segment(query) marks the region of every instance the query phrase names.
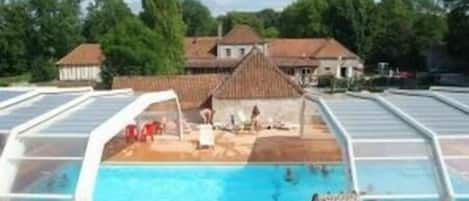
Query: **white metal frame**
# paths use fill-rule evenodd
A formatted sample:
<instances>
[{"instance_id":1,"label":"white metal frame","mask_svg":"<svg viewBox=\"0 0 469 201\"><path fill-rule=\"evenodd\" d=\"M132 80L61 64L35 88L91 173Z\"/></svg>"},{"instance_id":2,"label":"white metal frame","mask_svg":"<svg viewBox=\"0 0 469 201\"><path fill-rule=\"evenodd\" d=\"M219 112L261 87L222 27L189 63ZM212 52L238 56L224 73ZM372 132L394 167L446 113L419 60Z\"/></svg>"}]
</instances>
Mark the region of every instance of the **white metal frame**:
<instances>
[{"instance_id":1,"label":"white metal frame","mask_svg":"<svg viewBox=\"0 0 469 201\"><path fill-rule=\"evenodd\" d=\"M161 92L144 94L113 117L90 133L90 137L83 162L82 168L77 185L77 189L75 195L75 200L80 201L92 201L95 184L98 171L101 160L102 154L105 144L124 128L127 123L132 122L133 119L144 111L149 106L154 103L162 102L170 100L175 100L178 102L179 124L179 133L182 138L181 113L178 98L174 91L165 91Z\"/></svg>"},{"instance_id":2,"label":"white metal frame","mask_svg":"<svg viewBox=\"0 0 469 201\"><path fill-rule=\"evenodd\" d=\"M438 139L438 135L428 128L404 112L393 104L388 101L382 97L378 95L374 94L365 94L351 93L347 93L348 95L358 97L367 98L376 101L410 125L418 131L423 134L430 140L433 150L435 158L436 156L437 162L438 172L442 180L442 183L445 189L446 195L445 199L449 200L453 200L455 195L448 171L448 169L443 157L441 146ZM417 94L428 95L423 93L419 93Z\"/></svg>"},{"instance_id":3,"label":"white metal frame","mask_svg":"<svg viewBox=\"0 0 469 201\"><path fill-rule=\"evenodd\" d=\"M341 123L337 119L323 99L319 97L307 96L305 96L309 99L318 103L320 106L321 112L322 110L324 114L328 119L328 124L333 124L328 126L333 126L337 128L339 133L341 134L344 139L345 137L345 142L346 146L344 151L347 153L347 158L349 159L348 163L349 163L350 174L352 181L352 190L356 192L360 192L358 181L356 168L356 164L354 158L354 150L351 137L350 136L345 129Z\"/></svg>"},{"instance_id":4,"label":"white metal frame","mask_svg":"<svg viewBox=\"0 0 469 201\"><path fill-rule=\"evenodd\" d=\"M149 106L154 103L173 100L177 102L178 118L178 130L181 140L183 135L182 118L182 112L178 98L174 91L167 91L144 94L139 97L118 112L105 122L92 131L89 135L78 134L74 135L67 134L50 136L51 135L35 135L29 131L25 133L26 130L34 130L41 126L57 116L66 115L71 111L75 110L92 97L101 96L108 96L134 93L131 89L110 91L92 92L90 88L60 89L56 88L44 88L32 90L34 92L28 92L28 98L34 97L43 93L57 93L86 91L90 91L50 111L12 129L6 143L3 154L0 158L0 178L0 198L30 198L53 199L73 199L83 201L91 201L96 177L105 143L116 135L130 122L131 122ZM9 193L10 186L15 178L14 172L15 166L8 161L25 160L83 161L80 175L78 181L76 190L74 195L49 194ZM25 138L88 138L88 141L84 157L36 157L22 156L23 146L19 140ZM21 101L12 102L8 105Z\"/></svg>"}]
</instances>

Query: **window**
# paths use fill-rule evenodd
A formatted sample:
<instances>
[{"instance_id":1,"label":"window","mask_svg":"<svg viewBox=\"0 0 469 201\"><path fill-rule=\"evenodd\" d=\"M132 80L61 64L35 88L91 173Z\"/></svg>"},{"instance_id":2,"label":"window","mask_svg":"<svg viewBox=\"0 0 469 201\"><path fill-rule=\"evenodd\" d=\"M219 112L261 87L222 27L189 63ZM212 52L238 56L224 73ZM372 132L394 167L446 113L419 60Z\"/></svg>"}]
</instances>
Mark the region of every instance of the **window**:
<instances>
[{"instance_id":1,"label":"window","mask_svg":"<svg viewBox=\"0 0 469 201\"><path fill-rule=\"evenodd\" d=\"M325 67L325 71L330 71L332 69L329 67Z\"/></svg>"},{"instance_id":2,"label":"window","mask_svg":"<svg viewBox=\"0 0 469 201\"><path fill-rule=\"evenodd\" d=\"M245 54L245 48L240 48L239 52L240 50L240 56L244 56Z\"/></svg>"},{"instance_id":3,"label":"window","mask_svg":"<svg viewBox=\"0 0 469 201\"><path fill-rule=\"evenodd\" d=\"M226 50L225 48L226 55L227 57L231 57L231 49L227 48Z\"/></svg>"}]
</instances>

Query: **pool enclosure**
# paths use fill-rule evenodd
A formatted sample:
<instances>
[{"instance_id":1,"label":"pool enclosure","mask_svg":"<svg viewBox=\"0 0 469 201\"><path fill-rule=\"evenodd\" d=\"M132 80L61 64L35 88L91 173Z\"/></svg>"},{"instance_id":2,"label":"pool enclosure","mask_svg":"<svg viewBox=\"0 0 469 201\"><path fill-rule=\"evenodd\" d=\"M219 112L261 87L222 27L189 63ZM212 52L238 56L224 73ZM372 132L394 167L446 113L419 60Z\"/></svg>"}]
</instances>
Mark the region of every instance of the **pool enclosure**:
<instances>
[{"instance_id":1,"label":"pool enclosure","mask_svg":"<svg viewBox=\"0 0 469 201\"><path fill-rule=\"evenodd\" d=\"M344 97L334 98L310 97L319 107L321 114L332 132L336 134L343 151L343 157L348 166L348 175L350 179L350 190L360 194L362 200L445 200L465 201L469 200L469 89L435 87L430 90L420 91L391 90L381 94L359 93L349 93Z\"/></svg>"},{"instance_id":2,"label":"pool enclosure","mask_svg":"<svg viewBox=\"0 0 469 201\"><path fill-rule=\"evenodd\" d=\"M0 88L0 132L3 137L2 143L4 147L0 159L0 200L14 201L71 200L92 200L96 176L100 163L105 143L123 130L127 124L132 122L152 104L167 101L175 101L180 114L179 103L176 94L172 91L166 91L136 95L130 90L102 91L94 91L90 88ZM182 126L178 126L180 135Z\"/></svg>"}]
</instances>

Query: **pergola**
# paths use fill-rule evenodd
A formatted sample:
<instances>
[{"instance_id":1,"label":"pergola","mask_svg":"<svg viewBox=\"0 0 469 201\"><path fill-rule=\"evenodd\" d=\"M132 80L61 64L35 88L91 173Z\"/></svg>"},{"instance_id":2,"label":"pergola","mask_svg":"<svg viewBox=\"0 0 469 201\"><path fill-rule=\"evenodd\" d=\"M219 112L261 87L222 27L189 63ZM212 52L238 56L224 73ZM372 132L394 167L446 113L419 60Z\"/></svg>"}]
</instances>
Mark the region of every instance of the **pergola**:
<instances>
[{"instance_id":1,"label":"pergola","mask_svg":"<svg viewBox=\"0 0 469 201\"><path fill-rule=\"evenodd\" d=\"M182 138L182 115L177 95L172 91L166 91L136 95L130 90L100 91L94 91L90 88L73 88L69 89L49 88L0 88L0 132L5 136L6 142L0 158L0 200L72 200L89 201L93 200L93 193L97 174L105 144L133 121L152 104L168 101L176 101L178 116L178 130L180 138ZM71 187L66 189L31 188L31 184L41 180L45 173L52 174L62 169L71 169L76 170L77 174L68 175L66 179Z\"/></svg>"},{"instance_id":2,"label":"pergola","mask_svg":"<svg viewBox=\"0 0 469 201\"><path fill-rule=\"evenodd\" d=\"M401 90L390 90L382 94L360 93L347 93L348 97L326 99L318 96L307 97L318 105L323 118L332 132L336 134L343 151L343 157L348 167L348 174L351 182L350 191L360 192L362 200L446 200L465 201L469 200L469 89L434 87L430 90L413 91Z\"/></svg>"}]
</instances>

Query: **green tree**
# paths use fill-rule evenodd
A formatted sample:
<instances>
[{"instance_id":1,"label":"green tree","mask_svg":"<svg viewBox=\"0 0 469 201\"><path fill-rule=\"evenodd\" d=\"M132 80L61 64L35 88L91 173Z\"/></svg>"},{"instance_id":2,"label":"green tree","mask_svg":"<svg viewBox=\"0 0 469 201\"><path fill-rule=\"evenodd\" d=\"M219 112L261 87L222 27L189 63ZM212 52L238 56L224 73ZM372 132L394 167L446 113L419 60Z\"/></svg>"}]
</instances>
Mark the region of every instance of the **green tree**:
<instances>
[{"instance_id":1,"label":"green tree","mask_svg":"<svg viewBox=\"0 0 469 201\"><path fill-rule=\"evenodd\" d=\"M244 24L248 25L252 28L258 33L262 35L264 31L264 25L262 20L257 16L256 17L256 13L250 12L229 12L224 16L222 16L218 19L223 23L224 33L225 33L229 32L234 26L240 24Z\"/></svg>"},{"instance_id":2,"label":"green tree","mask_svg":"<svg viewBox=\"0 0 469 201\"><path fill-rule=\"evenodd\" d=\"M31 62L32 81L45 81L54 79L56 76L56 71L54 63L57 59L63 56L80 42L81 38L80 31L80 0L44 0L38 1L30 0L28 4L29 21L27 42L28 58Z\"/></svg>"},{"instance_id":3,"label":"green tree","mask_svg":"<svg viewBox=\"0 0 469 201\"><path fill-rule=\"evenodd\" d=\"M326 25L330 31L330 35L342 42L346 46L363 58L367 58L371 49L374 25L373 17L371 14L376 9L373 0L331 0L330 2Z\"/></svg>"},{"instance_id":4,"label":"green tree","mask_svg":"<svg viewBox=\"0 0 469 201\"><path fill-rule=\"evenodd\" d=\"M106 57L105 63L102 75L104 83L109 87L112 82L112 78L117 75L149 75L160 74L175 73L175 69L171 67L172 61L165 56L166 47L161 45L164 40L162 36L147 27L138 18L127 18L122 21L114 28L102 37L101 44Z\"/></svg>"},{"instance_id":5,"label":"green tree","mask_svg":"<svg viewBox=\"0 0 469 201\"><path fill-rule=\"evenodd\" d=\"M146 25L164 39L160 45L165 48L164 55L160 55L164 58L168 58L171 63L167 65L172 68L171 72L182 72L184 65L184 57L185 53L184 48L184 44L185 26L182 17L181 1L177 0L142 0L143 11L140 17Z\"/></svg>"},{"instance_id":6,"label":"green tree","mask_svg":"<svg viewBox=\"0 0 469 201\"><path fill-rule=\"evenodd\" d=\"M97 42L99 39L101 37L120 23L125 19L133 16L131 11L123 0L96 0L90 3L87 9L87 15L83 23L83 28L82 33L88 42Z\"/></svg>"},{"instance_id":7,"label":"green tree","mask_svg":"<svg viewBox=\"0 0 469 201\"><path fill-rule=\"evenodd\" d=\"M448 37L448 48L453 55L458 56L465 59L469 61L469 0L446 0L447 5L450 10L448 17L448 26L449 30Z\"/></svg>"},{"instance_id":8,"label":"green tree","mask_svg":"<svg viewBox=\"0 0 469 201\"><path fill-rule=\"evenodd\" d=\"M27 35L27 28L29 21L27 10L27 4L24 2L15 2L17 1L6 4L0 4L0 72L0 76L9 76L23 73L27 71L28 61L26 57L27 53L26 41Z\"/></svg>"},{"instance_id":9,"label":"green tree","mask_svg":"<svg viewBox=\"0 0 469 201\"><path fill-rule=\"evenodd\" d=\"M384 0L379 3L374 17L376 21L375 32L373 40L373 45L371 61L374 63L377 62L388 62L393 66L406 69L414 69L418 63L419 58L416 57L418 50L415 46L416 35L413 26L416 16L412 5L407 0Z\"/></svg>"},{"instance_id":10,"label":"green tree","mask_svg":"<svg viewBox=\"0 0 469 201\"><path fill-rule=\"evenodd\" d=\"M217 25L216 21L211 15L209 9L198 0L183 0L182 6L183 16L183 20L186 25L186 36L202 36L211 35L216 33Z\"/></svg>"},{"instance_id":11,"label":"green tree","mask_svg":"<svg viewBox=\"0 0 469 201\"><path fill-rule=\"evenodd\" d=\"M328 0L298 0L285 8L281 15L279 28L281 36L288 37L321 37L328 36L330 31L328 27L326 22L326 18L328 7Z\"/></svg>"}]
</instances>

